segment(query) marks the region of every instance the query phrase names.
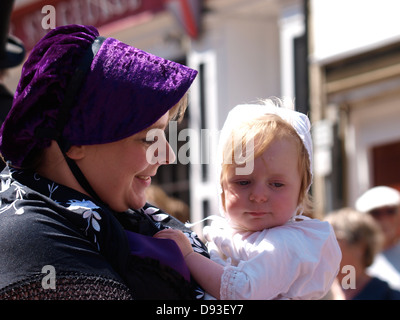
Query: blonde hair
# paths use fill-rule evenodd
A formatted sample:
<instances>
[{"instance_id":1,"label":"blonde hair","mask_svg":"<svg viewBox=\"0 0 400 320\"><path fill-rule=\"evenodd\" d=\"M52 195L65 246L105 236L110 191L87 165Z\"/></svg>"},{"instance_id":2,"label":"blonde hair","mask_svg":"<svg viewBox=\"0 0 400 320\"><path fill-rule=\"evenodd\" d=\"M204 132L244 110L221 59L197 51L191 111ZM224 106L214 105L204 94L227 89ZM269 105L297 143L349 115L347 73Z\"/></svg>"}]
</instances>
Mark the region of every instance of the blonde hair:
<instances>
[{"instance_id":1,"label":"blonde hair","mask_svg":"<svg viewBox=\"0 0 400 320\"><path fill-rule=\"evenodd\" d=\"M308 153L301 139L292 125L287 122L277 115L271 114L266 114L244 123L240 126L233 129L231 137L223 147L223 159L220 179L221 183L226 180L227 171L230 166L239 166L260 156L265 152L273 141L284 139L289 139L295 142L299 155L298 160L298 169L301 175L301 185L298 200L298 214L312 215L312 202L308 190L312 180L312 175L310 167L310 162ZM242 156L239 161L237 156L240 152Z\"/></svg>"},{"instance_id":2,"label":"blonde hair","mask_svg":"<svg viewBox=\"0 0 400 320\"><path fill-rule=\"evenodd\" d=\"M335 232L337 239L346 241L349 245L364 245L365 251L363 255L363 262L365 267L369 267L373 262L375 255L382 249L383 239L382 233L378 226L374 221L372 217L364 213L362 213L351 208L345 208L332 212L328 214L325 220L331 224Z\"/></svg>"},{"instance_id":3,"label":"blonde hair","mask_svg":"<svg viewBox=\"0 0 400 320\"><path fill-rule=\"evenodd\" d=\"M173 106L169 111L169 119L171 122L171 120L179 122L183 119L184 115L188 105L188 92L186 92L182 98L178 101L178 103Z\"/></svg>"}]
</instances>

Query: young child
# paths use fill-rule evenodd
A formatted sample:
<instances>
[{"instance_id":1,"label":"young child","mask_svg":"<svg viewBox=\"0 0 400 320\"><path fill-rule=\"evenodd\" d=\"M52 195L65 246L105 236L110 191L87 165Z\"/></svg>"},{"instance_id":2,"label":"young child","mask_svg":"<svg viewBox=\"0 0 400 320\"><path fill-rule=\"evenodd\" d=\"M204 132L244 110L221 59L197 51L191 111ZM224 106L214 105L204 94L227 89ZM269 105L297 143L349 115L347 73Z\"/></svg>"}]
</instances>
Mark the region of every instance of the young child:
<instances>
[{"instance_id":1,"label":"young child","mask_svg":"<svg viewBox=\"0 0 400 320\"><path fill-rule=\"evenodd\" d=\"M210 260L193 251L192 247L184 234L171 229L164 230L156 234L156 237L173 239L178 244L193 277L208 293L217 299L317 299L323 297L328 291L339 270L341 254L335 235L329 223L303 216L310 211L310 200L308 194L312 179L312 146L309 121L306 115L281 107L282 101L265 100L262 105L239 105L230 112L225 123L220 136L219 152L221 167L220 177L222 217L213 219L211 226L203 228L205 239L209 242Z\"/></svg>"}]
</instances>

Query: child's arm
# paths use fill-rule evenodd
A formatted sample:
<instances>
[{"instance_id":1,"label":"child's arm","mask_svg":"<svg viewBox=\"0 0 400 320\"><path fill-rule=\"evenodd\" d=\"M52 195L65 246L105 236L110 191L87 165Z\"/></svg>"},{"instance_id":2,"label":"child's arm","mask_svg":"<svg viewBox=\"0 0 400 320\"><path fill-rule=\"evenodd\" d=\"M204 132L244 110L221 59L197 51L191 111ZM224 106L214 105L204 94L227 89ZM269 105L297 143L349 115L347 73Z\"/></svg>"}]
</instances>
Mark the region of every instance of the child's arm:
<instances>
[{"instance_id":1,"label":"child's arm","mask_svg":"<svg viewBox=\"0 0 400 320\"><path fill-rule=\"evenodd\" d=\"M218 299L220 299L221 278L224 270L223 266L222 266L200 254L194 252L189 240L181 231L173 229L165 229L154 235L155 238L168 239L174 240L179 247L184 257L186 263L193 277L202 288L208 293Z\"/></svg>"}]
</instances>

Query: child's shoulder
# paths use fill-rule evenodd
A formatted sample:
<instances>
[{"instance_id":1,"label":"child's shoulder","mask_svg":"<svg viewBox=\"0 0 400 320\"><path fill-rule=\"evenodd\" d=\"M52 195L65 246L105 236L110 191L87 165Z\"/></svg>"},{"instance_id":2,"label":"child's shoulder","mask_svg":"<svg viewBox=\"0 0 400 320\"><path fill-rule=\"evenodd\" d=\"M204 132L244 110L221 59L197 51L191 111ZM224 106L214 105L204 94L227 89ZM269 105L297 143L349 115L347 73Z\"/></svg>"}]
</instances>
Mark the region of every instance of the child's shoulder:
<instances>
[{"instance_id":1,"label":"child's shoulder","mask_svg":"<svg viewBox=\"0 0 400 320\"><path fill-rule=\"evenodd\" d=\"M281 227L290 230L302 232L313 232L322 233L320 232L329 233L333 233L333 229L330 224L329 222L320 220L319 219L311 218L304 216L300 216L299 220L298 218L289 221Z\"/></svg>"},{"instance_id":2,"label":"child's shoulder","mask_svg":"<svg viewBox=\"0 0 400 320\"><path fill-rule=\"evenodd\" d=\"M326 221L322 221L317 219L313 219L306 217L304 219L298 220L292 220L281 226L276 227L269 229L264 230L259 233L258 236L272 241L275 239L278 241L284 241L286 240L291 242L302 243L304 244L306 239L313 241L319 240L324 241L330 238L335 238L334 232L330 224Z\"/></svg>"}]
</instances>

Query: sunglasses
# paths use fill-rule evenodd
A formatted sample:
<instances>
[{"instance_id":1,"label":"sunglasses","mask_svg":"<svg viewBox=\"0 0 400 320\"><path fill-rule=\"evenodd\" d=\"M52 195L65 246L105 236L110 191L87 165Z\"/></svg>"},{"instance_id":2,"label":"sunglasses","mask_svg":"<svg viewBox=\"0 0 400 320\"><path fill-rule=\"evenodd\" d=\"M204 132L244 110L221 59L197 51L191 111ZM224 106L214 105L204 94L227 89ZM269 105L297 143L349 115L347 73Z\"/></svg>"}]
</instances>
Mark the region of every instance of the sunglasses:
<instances>
[{"instance_id":1,"label":"sunglasses","mask_svg":"<svg viewBox=\"0 0 400 320\"><path fill-rule=\"evenodd\" d=\"M398 207L385 207L387 208L382 208L376 209L369 211L369 213L372 217L377 218L384 216L392 216L398 213L399 209Z\"/></svg>"}]
</instances>

